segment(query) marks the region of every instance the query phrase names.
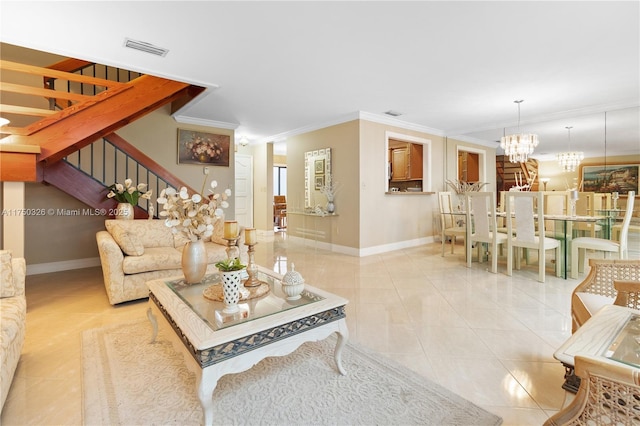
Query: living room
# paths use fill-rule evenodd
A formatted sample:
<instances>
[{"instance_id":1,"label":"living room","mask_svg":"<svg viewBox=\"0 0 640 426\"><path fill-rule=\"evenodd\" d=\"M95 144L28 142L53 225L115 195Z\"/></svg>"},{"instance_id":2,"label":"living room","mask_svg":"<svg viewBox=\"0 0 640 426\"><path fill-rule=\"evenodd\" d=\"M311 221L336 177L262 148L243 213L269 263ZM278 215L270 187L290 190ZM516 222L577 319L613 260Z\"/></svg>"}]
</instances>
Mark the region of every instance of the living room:
<instances>
[{"instance_id":1,"label":"living room","mask_svg":"<svg viewBox=\"0 0 640 426\"><path fill-rule=\"evenodd\" d=\"M550 356L570 333L568 300L576 281L549 277L544 288L538 287L531 269L512 279L504 276L503 263L497 277L489 276L482 265L466 271L460 244L454 255L440 256L437 191L450 190L446 181L458 179L458 152L477 152L483 160L481 181L488 183L486 191L498 190L496 156L501 150L495 140L455 137L437 127L404 121L381 112L391 107L379 103L375 114L359 107L336 110L331 119L300 114L301 124L256 137L246 147L238 142L250 128L222 126L224 112L207 119L188 120L188 114L176 115L166 106L118 130L118 134L194 188L200 188L205 177L202 166L179 164L176 158L178 129L229 136L232 145L229 167L213 166L207 179L217 179L220 188L237 189L235 160L250 157L252 164L252 226L259 230L258 262L284 274L292 260L309 283L333 291L350 300L347 317L353 340L395 357L503 418L506 424L540 424L561 408L563 367ZM9 413L3 411L3 425L25 422L82 423L79 371L67 382L61 376L81 365L79 335L87 329L143 315L147 304L134 302L115 307L108 305L102 284L95 233L104 229L104 216L54 214L43 217L27 217L16 229L2 218L3 248L20 247L27 262L27 291L29 295L29 345L9 399ZM336 198L336 216L311 218L294 213L305 211L305 152L331 148L332 179L341 185ZM425 173L419 194L392 194L387 179L387 157L389 138L420 143L429 148L425 157ZM39 51L47 43L11 32L15 22L3 31L2 60L22 61L25 55L34 65L47 66L58 61L70 48ZM53 187L36 182L23 184L21 208L36 211L81 211L88 206ZM272 222L273 165L276 145L286 140L288 220L286 236L274 236ZM420 327L438 322L436 311L453 319L442 330L462 329L460 336L477 337L474 330L482 327L482 347L470 348L469 356L446 360L453 353L441 330L429 329L421 334ZM631 153L615 153L616 140L610 134L609 147L601 146L584 160L583 166L607 163L639 164L638 145L622 147ZM538 177L550 177L544 189L562 191L581 178L580 169L565 173L553 158L538 161ZM20 406L30 406L20 395L43 391L32 379L52 381L47 408L62 403L63 413L49 416L45 411L28 418ZM67 361L54 361L55 375L44 375L45 363L33 364L32 356L43 356L44 348L37 348L36 340L48 341L54 335L53 352L72 359L75 368ZM511 355L519 351L513 363L486 350L499 336L519 341L517 349L501 346L500 350ZM525 351L526 344L515 337L525 322L526 335L545 349ZM62 323L67 312L77 324L54 333L46 322ZM74 389L72 401L65 406L55 395L70 385ZM224 98L224 84L217 88L207 79L208 96ZM511 115L507 129L514 129L516 111L509 97L506 107ZM134 56L124 61L146 72L155 71L148 62L137 66ZM513 391L499 390L499 377L508 377ZM21 7L2 5L3 16L13 16ZM3 209L13 202L2 182ZM524 118L535 98L527 96L522 108ZM474 382L467 391L452 383L456 380ZM614 108L609 111L609 132L615 131ZM450 379L442 371L458 369L463 372ZM237 205L232 198L227 219L232 219ZM487 382L482 381L481 369L493 371ZM323 228L322 237L311 237L308 231ZM296 99L299 110L314 100ZM566 145L566 131L561 127L560 145ZM55 283L60 288L50 294L46 285ZM482 382L493 389L485 399ZM423 304L421 308L411 305L413 296ZM426 278L431 280L427 289L419 287ZM500 293L516 290L512 299ZM527 381L536 375L540 379L530 386ZM251 105L249 97L234 102ZM443 348L428 350L440 340ZM472 311L463 321L465 305ZM73 351L63 352L62 344L71 346ZM604 136L604 126L593 131ZM637 97L635 106L621 108L637 111ZM88 53L83 59L99 59ZM419 312L431 306L435 312ZM243 120L231 116L228 122ZM260 73L260 65L250 71ZM269 115L265 121L279 120ZM40 370L34 374L26 366ZM192 76L191 81L205 81Z\"/></svg>"}]
</instances>

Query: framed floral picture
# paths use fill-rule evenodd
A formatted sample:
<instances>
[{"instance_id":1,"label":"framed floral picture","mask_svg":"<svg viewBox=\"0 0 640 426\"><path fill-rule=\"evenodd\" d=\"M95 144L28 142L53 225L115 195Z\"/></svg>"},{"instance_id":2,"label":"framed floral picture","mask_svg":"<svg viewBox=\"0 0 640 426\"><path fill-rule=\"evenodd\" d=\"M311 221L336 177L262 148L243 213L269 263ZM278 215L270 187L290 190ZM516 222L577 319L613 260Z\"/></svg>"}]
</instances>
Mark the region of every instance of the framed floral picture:
<instances>
[{"instance_id":1,"label":"framed floral picture","mask_svg":"<svg viewBox=\"0 0 640 426\"><path fill-rule=\"evenodd\" d=\"M315 160L314 166L315 174L318 175L323 175L324 173L324 159L320 159L322 160Z\"/></svg>"},{"instance_id":2,"label":"framed floral picture","mask_svg":"<svg viewBox=\"0 0 640 426\"><path fill-rule=\"evenodd\" d=\"M580 165L580 176L582 180L582 190L586 192L595 192L604 193L617 192L621 195L626 195L629 191L633 191L638 195L638 178L640 165L638 164L602 164L596 165Z\"/></svg>"},{"instance_id":3,"label":"framed floral picture","mask_svg":"<svg viewBox=\"0 0 640 426\"><path fill-rule=\"evenodd\" d=\"M324 184L324 175L316 175L315 178L315 188L316 190L320 190Z\"/></svg>"},{"instance_id":4,"label":"framed floral picture","mask_svg":"<svg viewBox=\"0 0 640 426\"><path fill-rule=\"evenodd\" d=\"M230 136L180 129L178 129L178 164L199 164L223 166L229 167L230 149Z\"/></svg>"}]
</instances>

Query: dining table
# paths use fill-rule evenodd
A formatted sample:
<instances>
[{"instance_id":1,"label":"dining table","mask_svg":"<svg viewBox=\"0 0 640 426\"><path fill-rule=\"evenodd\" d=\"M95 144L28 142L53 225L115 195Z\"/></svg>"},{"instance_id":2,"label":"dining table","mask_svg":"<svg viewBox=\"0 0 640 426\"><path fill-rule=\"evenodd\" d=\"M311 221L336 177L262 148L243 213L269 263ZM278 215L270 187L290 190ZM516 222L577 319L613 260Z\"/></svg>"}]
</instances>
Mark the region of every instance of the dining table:
<instances>
[{"instance_id":1,"label":"dining table","mask_svg":"<svg viewBox=\"0 0 640 426\"><path fill-rule=\"evenodd\" d=\"M595 212L603 216L602 226L603 224L603 237L610 240L612 236L612 229L614 224L618 218L623 216L626 210L617 208L613 208L611 209L594 209Z\"/></svg>"},{"instance_id":2,"label":"dining table","mask_svg":"<svg viewBox=\"0 0 640 426\"><path fill-rule=\"evenodd\" d=\"M560 240L562 245L562 251L563 257L562 262L562 278L567 279L570 265L571 241L573 237L573 224L578 222L587 223L602 223L608 221L611 216L603 215L574 215L544 214L544 221L552 221L554 224L551 231L547 231L546 236ZM471 240L467 237L473 232L473 223L465 223L466 212L462 210L457 210L447 213L455 218L456 223L466 226L465 245ZM496 212L496 218L506 218L506 212ZM608 232L605 233L606 239L610 239L611 235L610 230L611 226L607 226Z\"/></svg>"},{"instance_id":3,"label":"dining table","mask_svg":"<svg viewBox=\"0 0 640 426\"><path fill-rule=\"evenodd\" d=\"M557 239L561 241L563 257L562 272L563 279L567 279L568 274L571 249L571 241L573 237L573 224L578 222L589 223L597 223L606 220L606 216L574 215L545 214L543 217L545 221L553 221L554 225L551 230L546 230L546 236ZM498 217L506 218L506 212L500 212L495 215ZM533 216L537 218L538 215Z\"/></svg>"}]
</instances>

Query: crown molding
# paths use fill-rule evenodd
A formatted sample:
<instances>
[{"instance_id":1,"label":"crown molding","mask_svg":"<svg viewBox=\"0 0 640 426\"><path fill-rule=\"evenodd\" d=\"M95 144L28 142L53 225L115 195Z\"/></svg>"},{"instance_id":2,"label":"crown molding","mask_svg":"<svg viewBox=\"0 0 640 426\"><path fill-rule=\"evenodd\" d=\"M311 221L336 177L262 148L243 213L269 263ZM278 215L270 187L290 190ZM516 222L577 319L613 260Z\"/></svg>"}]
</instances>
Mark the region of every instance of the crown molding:
<instances>
[{"instance_id":1,"label":"crown molding","mask_svg":"<svg viewBox=\"0 0 640 426\"><path fill-rule=\"evenodd\" d=\"M288 131L267 137L259 139L257 143L280 142L284 141L288 138L297 135L306 133L339 124L355 120L359 118L357 112L341 116L333 119L318 123L312 124Z\"/></svg>"},{"instance_id":2,"label":"crown molding","mask_svg":"<svg viewBox=\"0 0 640 426\"><path fill-rule=\"evenodd\" d=\"M233 123L211 120L202 119L190 117L183 115L176 115L172 117L179 123L184 124L189 124L226 129L234 130L239 127L239 123Z\"/></svg>"},{"instance_id":3,"label":"crown molding","mask_svg":"<svg viewBox=\"0 0 640 426\"><path fill-rule=\"evenodd\" d=\"M408 122L391 117L383 115L361 111L358 111L359 118L364 120L396 127L408 130L416 131L442 137L446 136L445 132L442 130L429 127Z\"/></svg>"},{"instance_id":4,"label":"crown molding","mask_svg":"<svg viewBox=\"0 0 640 426\"><path fill-rule=\"evenodd\" d=\"M453 139L458 141L463 142L469 143L495 149L499 147L499 142L497 143L494 141L489 141L472 137L468 137L463 135L456 136L447 136L448 139Z\"/></svg>"},{"instance_id":5,"label":"crown molding","mask_svg":"<svg viewBox=\"0 0 640 426\"><path fill-rule=\"evenodd\" d=\"M437 136L445 136L444 131L404 121L389 117L363 111L356 111L330 120L305 126L285 132L260 139L257 143L277 142L281 142L292 136L298 135L351 121L356 120L363 120L392 126L407 130L417 131Z\"/></svg>"}]
</instances>

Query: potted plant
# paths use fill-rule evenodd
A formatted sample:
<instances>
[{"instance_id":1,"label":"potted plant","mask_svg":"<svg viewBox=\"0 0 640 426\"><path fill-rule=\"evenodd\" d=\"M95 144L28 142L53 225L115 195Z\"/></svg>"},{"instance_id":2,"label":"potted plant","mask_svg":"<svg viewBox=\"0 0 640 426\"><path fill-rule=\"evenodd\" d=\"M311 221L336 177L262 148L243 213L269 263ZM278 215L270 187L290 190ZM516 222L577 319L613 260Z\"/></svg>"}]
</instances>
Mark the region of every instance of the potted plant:
<instances>
[{"instance_id":1,"label":"potted plant","mask_svg":"<svg viewBox=\"0 0 640 426\"><path fill-rule=\"evenodd\" d=\"M222 272L227 272L240 271L247 267L243 264L242 264L239 258L229 258L222 261L215 263L216 268Z\"/></svg>"},{"instance_id":2,"label":"potted plant","mask_svg":"<svg viewBox=\"0 0 640 426\"><path fill-rule=\"evenodd\" d=\"M240 297L240 291L242 270L246 268L246 265L242 264L239 258L229 258L215 263L216 268L220 271L222 276L223 296L223 301L225 305L223 312L228 314L237 312L239 309L238 304Z\"/></svg>"}]
</instances>

